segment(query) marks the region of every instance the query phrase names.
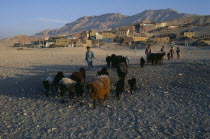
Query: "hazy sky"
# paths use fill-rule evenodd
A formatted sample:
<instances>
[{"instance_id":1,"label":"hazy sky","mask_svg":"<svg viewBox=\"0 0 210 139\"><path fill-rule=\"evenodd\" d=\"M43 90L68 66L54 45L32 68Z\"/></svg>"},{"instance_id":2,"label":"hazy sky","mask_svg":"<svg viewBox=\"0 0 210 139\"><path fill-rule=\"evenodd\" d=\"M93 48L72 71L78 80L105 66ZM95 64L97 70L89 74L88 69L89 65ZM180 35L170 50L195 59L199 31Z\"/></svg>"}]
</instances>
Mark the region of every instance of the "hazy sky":
<instances>
[{"instance_id":1,"label":"hazy sky","mask_svg":"<svg viewBox=\"0 0 210 139\"><path fill-rule=\"evenodd\" d=\"M109 13L120 13L128 16L142 12L142 11L151 9L152 10L171 8L179 12L184 13L196 14L205 15L210 15L210 0L102 0L42 0L0 0L0 39L14 36L15 35L32 35L45 29L53 29L63 27L67 23L71 22L83 16L87 16L98 15Z\"/></svg>"}]
</instances>

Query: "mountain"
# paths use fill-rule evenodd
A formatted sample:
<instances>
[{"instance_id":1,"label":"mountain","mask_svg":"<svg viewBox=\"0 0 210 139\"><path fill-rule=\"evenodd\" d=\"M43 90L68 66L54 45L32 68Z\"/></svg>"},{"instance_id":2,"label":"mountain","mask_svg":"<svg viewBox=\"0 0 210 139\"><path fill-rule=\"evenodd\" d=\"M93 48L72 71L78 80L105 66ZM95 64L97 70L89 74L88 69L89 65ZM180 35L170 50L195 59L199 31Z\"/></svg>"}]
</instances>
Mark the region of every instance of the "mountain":
<instances>
[{"instance_id":1,"label":"mountain","mask_svg":"<svg viewBox=\"0 0 210 139\"><path fill-rule=\"evenodd\" d=\"M179 18L185 17L194 16L194 15L184 13L180 13L172 9L163 9L159 10L147 10L137 14L130 16L123 15L119 13L114 13L106 14L98 16L87 16L77 19L77 20L70 23L67 23L64 27L57 29L50 30L46 30L36 34L37 35L56 35L75 32L79 32L81 31L94 29L98 31L108 30L109 29L115 27L123 26L138 23L145 20L162 22L163 21L167 21Z\"/></svg>"},{"instance_id":2,"label":"mountain","mask_svg":"<svg viewBox=\"0 0 210 139\"><path fill-rule=\"evenodd\" d=\"M106 30L110 28L115 24L120 21L126 18L127 16L117 13L108 13L110 14L106 14L98 16L85 16L65 25L64 27L57 29L50 30L48 29L36 34L37 35L56 35L68 33L73 32L79 32L81 31L94 29L99 31Z\"/></svg>"},{"instance_id":3,"label":"mountain","mask_svg":"<svg viewBox=\"0 0 210 139\"><path fill-rule=\"evenodd\" d=\"M170 9L153 10L147 10L140 13L136 14L132 16L127 17L125 20L123 20L116 25L117 26L123 26L139 23L142 21L155 21L159 22L168 21L179 18L192 16L194 15L184 13L180 13L174 10L169 8Z\"/></svg>"}]
</instances>

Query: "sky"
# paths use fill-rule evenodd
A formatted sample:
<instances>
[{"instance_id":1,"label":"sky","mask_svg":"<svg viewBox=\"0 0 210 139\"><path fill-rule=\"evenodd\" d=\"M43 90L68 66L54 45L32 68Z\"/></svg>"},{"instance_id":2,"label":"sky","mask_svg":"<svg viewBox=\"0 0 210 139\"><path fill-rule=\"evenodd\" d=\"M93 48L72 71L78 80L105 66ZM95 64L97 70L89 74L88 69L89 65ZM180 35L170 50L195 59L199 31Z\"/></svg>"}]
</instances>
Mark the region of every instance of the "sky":
<instances>
[{"instance_id":1,"label":"sky","mask_svg":"<svg viewBox=\"0 0 210 139\"><path fill-rule=\"evenodd\" d=\"M171 8L181 13L197 14L202 15L210 15L210 0L0 0L0 39L11 37L18 35L33 35L37 33L46 29L52 29L59 28L63 27L66 23L72 22L81 17L85 16L89 16L100 15L108 13L119 13L130 16L144 11L145 10L154 10Z\"/></svg>"}]
</instances>

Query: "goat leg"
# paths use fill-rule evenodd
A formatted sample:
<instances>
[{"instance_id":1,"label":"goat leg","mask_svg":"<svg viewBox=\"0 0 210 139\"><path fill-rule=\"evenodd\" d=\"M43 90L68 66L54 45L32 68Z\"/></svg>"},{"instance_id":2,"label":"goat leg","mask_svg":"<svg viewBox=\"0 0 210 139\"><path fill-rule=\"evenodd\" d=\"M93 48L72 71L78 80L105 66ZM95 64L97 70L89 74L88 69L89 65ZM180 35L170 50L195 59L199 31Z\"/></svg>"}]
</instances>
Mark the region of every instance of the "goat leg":
<instances>
[{"instance_id":1,"label":"goat leg","mask_svg":"<svg viewBox=\"0 0 210 139\"><path fill-rule=\"evenodd\" d=\"M101 98L100 97L100 102L102 105L103 102Z\"/></svg>"},{"instance_id":2,"label":"goat leg","mask_svg":"<svg viewBox=\"0 0 210 139\"><path fill-rule=\"evenodd\" d=\"M96 100L94 98L93 105L93 109L96 109Z\"/></svg>"}]
</instances>

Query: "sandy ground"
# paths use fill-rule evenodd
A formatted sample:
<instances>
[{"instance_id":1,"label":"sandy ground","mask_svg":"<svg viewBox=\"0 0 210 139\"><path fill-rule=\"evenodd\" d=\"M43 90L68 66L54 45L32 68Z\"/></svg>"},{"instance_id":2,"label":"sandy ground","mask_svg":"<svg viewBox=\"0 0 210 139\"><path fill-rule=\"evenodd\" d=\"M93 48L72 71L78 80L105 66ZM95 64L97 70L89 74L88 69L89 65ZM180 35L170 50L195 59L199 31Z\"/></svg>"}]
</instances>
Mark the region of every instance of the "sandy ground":
<instances>
[{"instance_id":1,"label":"sandy ground","mask_svg":"<svg viewBox=\"0 0 210 139\"><path fill-rule=\"evenodd\" d=\"M0 138L4 139L21 138L120 138L210 138L210 121L209 117L210 99L210 49L206 47L198 48L191 47L187 48L180 47L184 57L178 61L176 58L173 60L165 60L164 65L148 65L147 63L143 69L139 67L139 58L144 55L144 48L133 49L123 48L120 46L109 46L109 44L99 48L93 48L92 50L95 54L94 68L91 70L87 70L87 82L95 77L96 72L105 66L105 56L113 53L121 55L127 55L130 57L129 72L126 80L133 77L137 78L137 88L132 96L129 92L127 83L126 86L127 89L119 102L115 97L114 86L118 79L117 74L115 69L109 69L110 77L112 86L111 95L103 106L97 101L96 110L92 110L92 101L86 93L84 97L82 106L75 99L68 104L61 104L59 98L49 97L45 97L41 80L49 75L54 75L59 71L63 71L65 76L69 76L71 72L76 71L81 67L88 68L85 59L86 48L63 48L41 49L28 49L18 50L15 48L5 49L7 48L0 48L0 107L1 111L0 116ZM157 51L161 48L152 47L153 51ZM171 46L166 46L167 51Z\"/></svg>"}]
</instances>

